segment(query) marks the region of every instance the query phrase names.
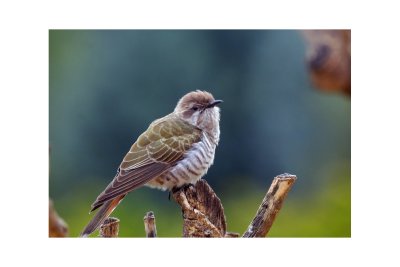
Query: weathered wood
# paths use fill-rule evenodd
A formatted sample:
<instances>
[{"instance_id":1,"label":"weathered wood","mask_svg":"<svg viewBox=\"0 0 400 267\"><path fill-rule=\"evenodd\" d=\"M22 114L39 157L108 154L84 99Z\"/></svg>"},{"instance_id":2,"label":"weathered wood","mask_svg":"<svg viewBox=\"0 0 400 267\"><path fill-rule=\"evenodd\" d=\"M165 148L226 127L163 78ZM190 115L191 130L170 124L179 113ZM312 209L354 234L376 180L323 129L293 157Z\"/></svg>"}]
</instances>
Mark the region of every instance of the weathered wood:
<instances>
[{"instance_id":1,"label":"weathered wood","mask_svg":"<svg viewBox=\"0 0 400 267\"><path fill-rule=\"evenodd\" d=\"M181 206L183 219L183 237L239 237L239 233L226 232L226 222L223 207L220 200L206 181L201 179L195 185L185 186L173 191L172 195L176 202ZM277 214L281 208L284 200L287 194L291 188L297 177L293 175L285 173L274 178L272 183L258 210L256 216L242 237L264 237L268 232L272 225ZM100 236L105 237L118 237L119 225L119 220L110 216L100 227ZM146 213L144 219L145 231L147 237L156 237L157 235L154 213L151 211Z\"/></svg>"},{"instance_id":2,"label":"weathered wood","mask_svg":"<svg viewBox=\"0 0 400 267\"><path fill-rule=\"evenodd\" d=\"M327 91L341 91L350 96L351 92L351 30L304 30L302 32L308 44L307 49L306 59L312 81L317 88Z\"/></svg>"},{"instance_id":3,"label":"weathered wood","mask_svg":"<svg viewBox=\"0 0 400 267\"><path fill-rule=\"evenodd\" d=\"M269 231L274 221L277 214L280 210L285 199L292 186L297 178L295 175L285 173L275 177L254 218L247 230L242 237L265 237Z\"/></svg>"},{"instance_id":4,"label":"weathered wood","mask_svg":"<svg viewBox=\"0 0 400 267\"><path fill-rule=\"evenodd\" d=\"M226 232L226 224L224 210L220 200L205 180L201 179L194 185L186 186L174 191L172 195L175 200L182 208L183 221L183 237L224 237Z\"/></svg>"},{"instance_id":5,"label":"weathered wood","mask_svg":"<svg viewBox=\"0 0 400 267\"><path fill-rule=\"evenodd\" d=\"M58 215L54 207L53 203L51 199L49 199L49 237L66 237L68 234L68 227L64 220Z\"/></svg>"},{"instance_id":6,"label":"weathered wood","mask_svg":"<svg viewBox=\"0 0 400 267\"><path fill-rule=\"evenodd\" d=\"M155 221L155 217L153 212L152 211L148 211L150 212L147 212L144 218L144 223L145 227L146 237L152 238L157 237L157 233Z\"/></svg>"},{"instance_id":7,"label":"weathered wood","mask_svg":"<svg viewBox=\"0 0 400 267\"><path fill-rule=\"evenodd\" d=\"M119 229L119 224L120 220L118 218L112 217L108 217L100 227L99 234L99 236L107 238L110 237L118 237Z\"/></svg>"}]
</instances>

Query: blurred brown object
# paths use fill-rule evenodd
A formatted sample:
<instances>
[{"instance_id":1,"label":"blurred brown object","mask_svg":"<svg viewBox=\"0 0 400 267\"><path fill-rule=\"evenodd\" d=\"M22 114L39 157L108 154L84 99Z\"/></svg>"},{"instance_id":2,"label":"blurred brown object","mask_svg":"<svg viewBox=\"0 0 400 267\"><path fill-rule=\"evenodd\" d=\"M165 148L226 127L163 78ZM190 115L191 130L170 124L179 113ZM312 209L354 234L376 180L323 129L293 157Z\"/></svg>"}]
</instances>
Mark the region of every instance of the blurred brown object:
<instances>
[{"instance_id":1,"label":"blurred brown object","mask_svg":"<svg viewBox=\"0 0 400 267\"><path fill-rule=\"evenodd\" d=\"M324 91L340 91L349 96L351 95L351 30L303 30L302 33L306 40L308 45L306 56L307 64L311 75L311 79L315 86Z\"/></svg>"},{"instance_id":2,"label":"blurred brown object","mask_svg":"<svg viewBox=\"0 0 400 267\"><path fill-rule=\"evenodd\" d=\"M49 199L49 237L66 237L68 234L68 227L64 220L58 215L54 208L53 203L51 199Z\"/></svg>"}]
</instances>

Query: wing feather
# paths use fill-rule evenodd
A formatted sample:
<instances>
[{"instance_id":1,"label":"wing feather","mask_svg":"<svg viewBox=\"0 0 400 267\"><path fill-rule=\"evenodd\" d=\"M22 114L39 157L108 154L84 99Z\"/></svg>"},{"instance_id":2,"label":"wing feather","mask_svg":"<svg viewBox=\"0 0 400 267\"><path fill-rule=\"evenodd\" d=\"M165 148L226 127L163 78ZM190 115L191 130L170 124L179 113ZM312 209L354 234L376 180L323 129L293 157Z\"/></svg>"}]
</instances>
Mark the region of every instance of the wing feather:
<instances>
[{"instance_id":1,"label":"wing feather","mask_svg":"<svg viewBox=\"0 0 400 267\"><path fill-rule=\"evenodd\" d=\"M201 130L193 126L172 114L167 116L152 123L149 128L138 139L132 146L130 150L124 158L121 164L118 172L114 179L98 197L92 205L92 211L104 204L105 202L127 193L145 184L151 180L161 175L178 162L195 142L199 142L201 138Z\"/></svg>"},{"instance_id":2,"label":"wing feather","mask_svg":"<svg viewBox=\"0 0 400 267\"><path fill-rule=\"evenodd\" d=\"M150 180L160 175L168 169L166 164L155 164L154 165L150 165L137 169L133 171L129 171L125 174L121 176L121 171L116 177L99 196L93 204L92 207L92 211L96 209L102 205L106 202L119 196L127 193L143 185ZM125 179L122 183L117 180L122 177ZM137 173L140 172L140 174Z\"/></svg>"}]
</instances>

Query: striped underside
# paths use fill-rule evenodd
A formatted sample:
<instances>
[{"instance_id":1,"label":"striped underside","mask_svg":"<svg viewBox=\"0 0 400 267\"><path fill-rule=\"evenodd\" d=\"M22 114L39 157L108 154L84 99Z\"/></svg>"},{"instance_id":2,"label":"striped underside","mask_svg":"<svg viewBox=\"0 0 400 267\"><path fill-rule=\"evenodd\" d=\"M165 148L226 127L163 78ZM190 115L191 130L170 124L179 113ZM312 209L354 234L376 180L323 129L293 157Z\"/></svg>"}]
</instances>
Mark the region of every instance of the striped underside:
<instances>
[{"instance_id":1,"label":"striped underside","mask_svg":"<svg viewBox=\"0 0 400 267\"><path fill-rule=\"evenodd\" d=\"M148 182L146 185L151 187L156 188L163 190L170 190L175 187L180 187L186 184L190 183L194 183L206 174L207 171L212 164L214 159L214 155L216 146L215 143L211 142L209 137L203 133L202 137L200 142L194 144L192 149L187 152L182 160L175 166L171 168L166 172L158 177Z\"/></svg>"}]
</instances>

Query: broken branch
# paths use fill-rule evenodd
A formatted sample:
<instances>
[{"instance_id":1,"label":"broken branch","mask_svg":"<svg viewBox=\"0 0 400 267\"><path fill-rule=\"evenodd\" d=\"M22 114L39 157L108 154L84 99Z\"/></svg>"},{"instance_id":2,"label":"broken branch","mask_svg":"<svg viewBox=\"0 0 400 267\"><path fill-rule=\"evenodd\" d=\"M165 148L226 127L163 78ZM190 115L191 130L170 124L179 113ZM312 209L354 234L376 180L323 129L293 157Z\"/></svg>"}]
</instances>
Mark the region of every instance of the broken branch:
<instances>
[{"instance_id":1,"label":"broken branch","mask_svg":"<svg viewBox=\"0 0 400 267\"><path fill-rule=\"evenodd\" d=\"M120 220L118 218L112 217L108 217L100 227L99 234L102 237L118 237L119 229L119 224Z\"/></svg>"},{"instance_id":2,"label":"broken branch","mask_svg":"<svg viewBox=\"0 0 400 267\"><path fill-rule=\"evenodd\" d=\"M153 238L153 237L157 237L157 233L156 229L155 218L154 214L151 210L150 212L147 212L144 218L144 223L145 227L146 237Z\"/></svg>"},{"instance_id":3,"label":"broken branch","mask_svg":"<svg viewBox=\"0 0 400 267\"><path fill-rule=\"evenodd\" d=\"M275 177L254 218L252 222L245 233L244 233L243 237L265 237L269 231L274 221L277 214L280 210L285 199L292 186L297 178L295 175L285 173Z\"/></svg>"}]
</instances>

